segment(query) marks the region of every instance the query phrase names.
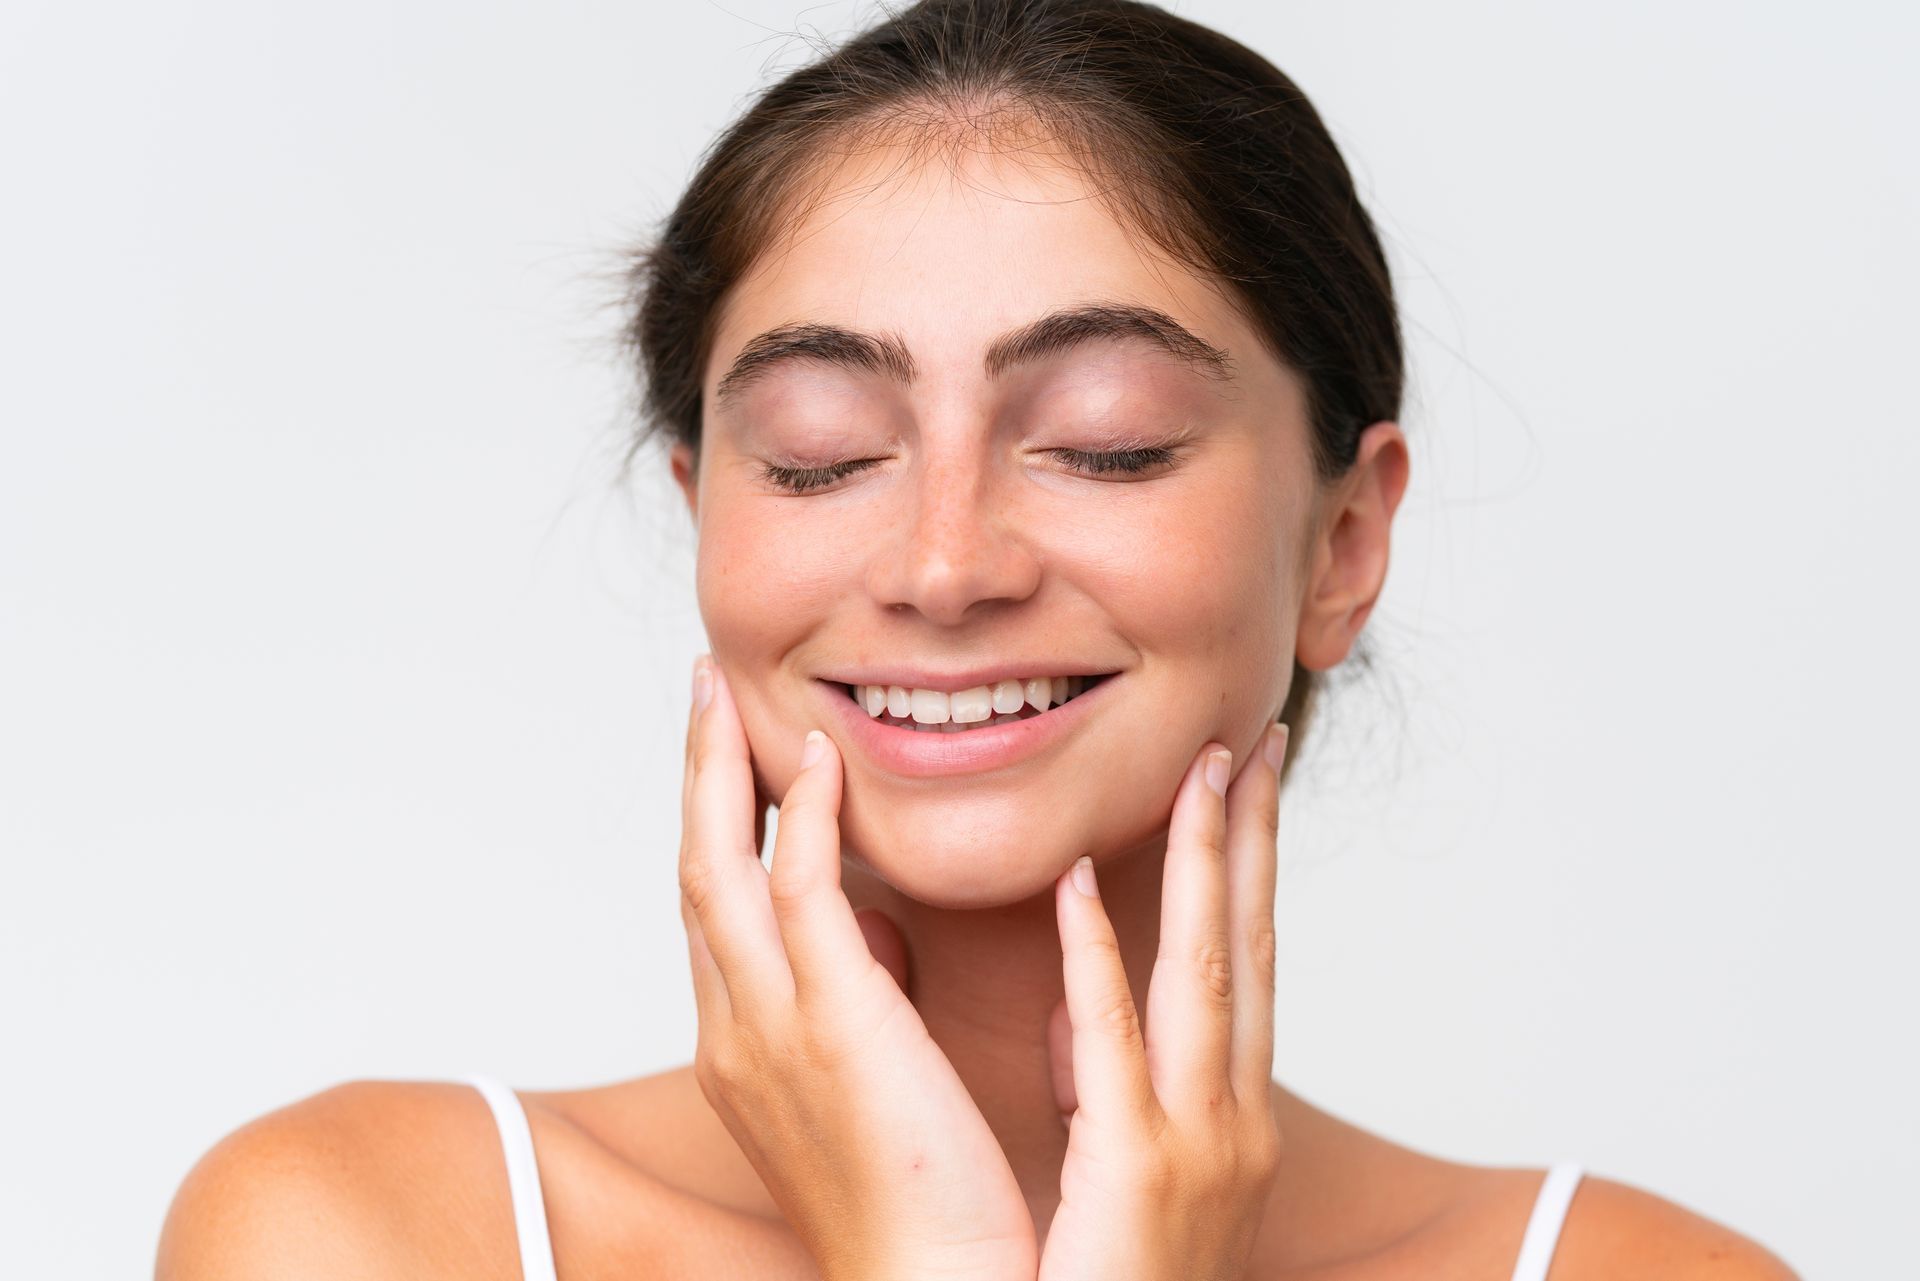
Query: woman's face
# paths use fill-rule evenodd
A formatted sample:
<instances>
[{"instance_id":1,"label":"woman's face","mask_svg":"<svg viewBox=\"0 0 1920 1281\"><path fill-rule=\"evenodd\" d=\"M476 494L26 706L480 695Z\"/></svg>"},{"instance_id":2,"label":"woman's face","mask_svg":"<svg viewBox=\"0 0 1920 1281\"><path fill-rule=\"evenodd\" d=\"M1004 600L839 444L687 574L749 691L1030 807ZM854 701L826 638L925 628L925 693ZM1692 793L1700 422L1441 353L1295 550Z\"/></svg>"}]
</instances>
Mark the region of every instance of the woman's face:
<instances>
[{"instance_id":1,"label":"woman's face","mask_svg":"<svg viewBox=\"0 0 1920 1281\"><path fill-rule=\"evenodd\" d=\"M1185 768L1210 737L1234 749L1236 771L1286 697L1317 509L1302 389L1215 288L1129 234L1073 171L1032 157L974 153L953 164L880 150L848 163L820 200L727 299L703 382L703 443L696 476L683 448L674 463L698 525L698 596L712 651L732 685L767 797L778 800L796 774L803 735L817 726L833 738L846 765L841 824L845 852L907 896L944 908L998 905L1041 893L1082 852L1107 857L1158 838ZM882 683L946 694L1003 680L1111 673L1080 700L954 733L919 731L872 719L847 687ZM1092 471L1079 453L1159 449L1143 471ZM817 469L858 461L842 475L785 478L815 488L790 493L766 468ZM940 702L917 694L924 715Z\"/></svg>"}]
</instances>

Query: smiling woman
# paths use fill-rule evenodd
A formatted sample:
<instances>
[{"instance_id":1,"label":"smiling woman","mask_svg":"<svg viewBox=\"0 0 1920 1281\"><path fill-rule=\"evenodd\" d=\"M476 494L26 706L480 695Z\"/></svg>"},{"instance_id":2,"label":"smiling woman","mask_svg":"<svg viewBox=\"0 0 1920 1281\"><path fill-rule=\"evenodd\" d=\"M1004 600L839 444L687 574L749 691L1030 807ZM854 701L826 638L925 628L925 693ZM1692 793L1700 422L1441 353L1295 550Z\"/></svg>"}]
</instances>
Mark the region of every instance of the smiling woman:
<instances>
[{"instance_id":1,"label":"smiling woman","mask_svg":"<svg viewBox=\"0 0 1920 1281\"><path fill-rule=\"evenodd\" d=\"M768 89L710 150L660 234L635 260L631 341L646 387L646 440L661 440L698 536L697 593L712 649L694 671L678 868L700 1040L688 1068L596 1089L518 1097L499 1087L348 1087L295 1106L231 1138L188 1180L168 1229L163 1275L546 1275L1027 1278L1787 1276L1760 1246L1666 1201L1578 1170L1477 1167L1404 1148L1320 1111L1273 1080L1275 847L1286 765L1305 737L1319 675L1351 660L1387 574L1391 526L1411 469L1398 416L1403 359L1388 266L1344 163L1306 97L1268 61L1217 33L1143 3L928 0L894 16ZM771 869L761 862L769 806L781 812Z\"/></svg>"}]
</instances>

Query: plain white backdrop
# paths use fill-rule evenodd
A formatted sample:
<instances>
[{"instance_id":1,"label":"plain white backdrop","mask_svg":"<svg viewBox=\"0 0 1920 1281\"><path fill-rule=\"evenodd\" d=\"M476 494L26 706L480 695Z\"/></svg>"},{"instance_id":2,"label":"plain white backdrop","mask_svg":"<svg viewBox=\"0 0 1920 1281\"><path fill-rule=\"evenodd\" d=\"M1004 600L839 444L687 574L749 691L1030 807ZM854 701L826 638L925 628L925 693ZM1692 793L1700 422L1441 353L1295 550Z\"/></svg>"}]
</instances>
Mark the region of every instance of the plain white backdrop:
<instances>
[{"instance_id":1,"label":"plain white backdrop","mask_svg":"<svg viewBox=\"0 0 1920 1281\"><path fill-rule=\"evenodd\" d=\"M237 1124L342 1079L494 1073L525 1089L594 1084L690 1061L695 1028L674 867L688 662L702 647L689 523L654 453L619 487L629 387L613 346L618 255L671 206L701 149L776 69L875 13L871 5L568 3L62 5L14 0L0 14L0 962L6 1258L18 1277L144 1275L171 1192L199 1154ZM1914 9L1890 4L1190 3L1175 6L1273 58L1324 113L1390 246L1410 348L1413 475L1374 632L1382 666L1329 703L1282 807L1278 1077L1319 1105L1406 1144L1462 1160L1526 1166L1568 1156L1754 1235L1808 1276L1875 1275L1906 1259L1920 1175L1915 933L1916 519Z\"/></svg>"}]
</instances>

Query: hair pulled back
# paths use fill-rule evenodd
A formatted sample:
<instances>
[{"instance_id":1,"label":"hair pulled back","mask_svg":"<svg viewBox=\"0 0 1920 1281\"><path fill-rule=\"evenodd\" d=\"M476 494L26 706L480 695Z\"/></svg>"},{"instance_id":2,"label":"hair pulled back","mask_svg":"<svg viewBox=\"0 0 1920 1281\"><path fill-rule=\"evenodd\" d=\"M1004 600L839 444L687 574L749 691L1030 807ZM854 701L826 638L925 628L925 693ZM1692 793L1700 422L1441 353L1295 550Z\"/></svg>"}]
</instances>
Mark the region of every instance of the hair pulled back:
<instances>
[{"instance_id":1,"label":"hair pulled back","mask_svg":"<svg viewBox=\"0 0 1920 1281\"><path fill-rule=\"evenodd\" d=\"M1299 376L1305 389L1313 466L1323 484L1346 474L1366 426L1399 416L1404 380L1402 341L1388 265L1344 160L1306 96L1267 59L1209 28L1134 0L922 0L779 79L711 144L655 240L635 252L628 276L631 315L623 335L640 368L642 425L627 459L652 437L700 450L703 374L724 296L797 220L829 158L871 143L954 146L1034 130L1064 146L1117 216L1188 267L1219 279L1275 357ZM1291 726L1294 758L1313 707L1319 679L1295 660L1292 685L1280 718Z\"/></svg>"}]
</instances>

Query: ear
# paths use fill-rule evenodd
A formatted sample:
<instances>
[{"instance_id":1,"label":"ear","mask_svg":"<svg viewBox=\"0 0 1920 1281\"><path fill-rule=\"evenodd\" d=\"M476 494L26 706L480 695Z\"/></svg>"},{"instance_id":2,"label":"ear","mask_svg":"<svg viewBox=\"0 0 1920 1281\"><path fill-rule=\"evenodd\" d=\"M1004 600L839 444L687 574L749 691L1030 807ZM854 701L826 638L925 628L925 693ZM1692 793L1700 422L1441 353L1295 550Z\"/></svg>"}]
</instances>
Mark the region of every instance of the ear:
<instances>
[{"instance_id":1,"label":"ear","mask_svg":"<svg viewBox=\"0 0 1920 1281\"><path fill-rule=\"evenodd\" d=\"M1313 671L1331 668L1346 658L1381 592L1387 572L1392 519L1407 486L1411 459L1398 423L1383 419L1363 431L1354 463L1321 504L1295 649L1301 665Z\"/></svg>"},{"instance_id":2,"label":"ear","mask_svg":"<svg viewBox=\"0 0 1920 1281\"><path fill-rule=\"evenodd\" d=\"M677 443L670 449L670 466L673 477L682 492L689 511L698 525L697 503L697 455L693 447L685 443Z\"/></svg>"}]
</instances>

